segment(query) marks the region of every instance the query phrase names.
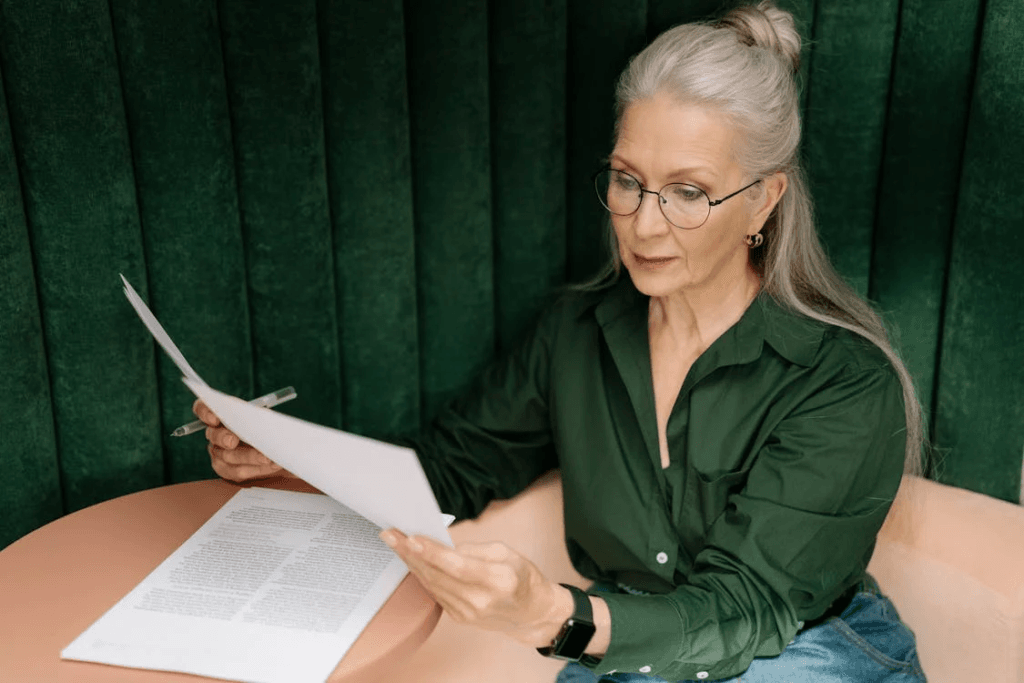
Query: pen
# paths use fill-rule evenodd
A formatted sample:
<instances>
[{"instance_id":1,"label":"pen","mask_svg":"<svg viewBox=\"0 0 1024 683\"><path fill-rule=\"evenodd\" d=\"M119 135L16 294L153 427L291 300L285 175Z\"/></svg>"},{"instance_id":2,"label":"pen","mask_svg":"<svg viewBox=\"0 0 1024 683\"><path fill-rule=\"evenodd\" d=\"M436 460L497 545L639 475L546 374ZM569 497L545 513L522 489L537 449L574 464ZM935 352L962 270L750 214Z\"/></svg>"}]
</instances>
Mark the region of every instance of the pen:
<instances>
[{"instance_id":1,"label":"pen","mask_svg":"<svg viewBox=\"0 0 1024 683\"><path fill-rule=\"evenodd\" d=\"M297 394L293 386L289 386L253 399L248 404L260 407L271 408L284 402L297 398ZM181 437L204 429L207 425L202 420L197 420L177 428L171 434L171 436Z\"/></svg>"}]
</instances>

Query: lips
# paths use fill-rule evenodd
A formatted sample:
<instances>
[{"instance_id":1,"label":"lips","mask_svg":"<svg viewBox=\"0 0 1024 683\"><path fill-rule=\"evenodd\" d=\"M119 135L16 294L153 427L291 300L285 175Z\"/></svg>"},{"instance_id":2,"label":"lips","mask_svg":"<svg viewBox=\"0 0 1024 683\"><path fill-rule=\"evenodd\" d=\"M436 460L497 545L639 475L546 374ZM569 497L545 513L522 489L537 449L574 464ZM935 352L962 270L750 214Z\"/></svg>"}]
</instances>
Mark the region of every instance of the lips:
<instances>
[{"instance_id":1,"label":"lips","mask_svg":"<svg viewBox=\"0 0 1024 683\"><path fill-rule=\"evenodd\" d=\"M671 256L646 256L638 254L634 252L633 257L639 265L646 266L651 266L653 267L666 264L674 260L677 257Z\"/></svg>"}]
</instances>

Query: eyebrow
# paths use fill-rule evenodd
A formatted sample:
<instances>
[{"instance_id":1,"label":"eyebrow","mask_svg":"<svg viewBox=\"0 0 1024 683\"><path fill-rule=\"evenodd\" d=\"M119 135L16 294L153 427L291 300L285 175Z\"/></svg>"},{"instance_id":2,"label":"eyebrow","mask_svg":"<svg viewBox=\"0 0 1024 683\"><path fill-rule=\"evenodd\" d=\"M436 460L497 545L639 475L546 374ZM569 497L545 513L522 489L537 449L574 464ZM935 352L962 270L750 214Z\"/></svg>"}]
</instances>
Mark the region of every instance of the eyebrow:
<instances>
[{"instance_id":1,"label":"eyebrow","mask_svg":"<svg viewBox=\"0 0 1024 683\"><path fill-rule=\"evenodd\" d=\"M697 174L701 174L705 175L710 179L718 179L718 174L713 168L706 166L695 166L676 169L667 175L667 179L671 182ZM609 158L609 162L614 161L618 161L624 165L630 170L637 168L624 158L613 153Z\"/></svg>"}]
</instances>

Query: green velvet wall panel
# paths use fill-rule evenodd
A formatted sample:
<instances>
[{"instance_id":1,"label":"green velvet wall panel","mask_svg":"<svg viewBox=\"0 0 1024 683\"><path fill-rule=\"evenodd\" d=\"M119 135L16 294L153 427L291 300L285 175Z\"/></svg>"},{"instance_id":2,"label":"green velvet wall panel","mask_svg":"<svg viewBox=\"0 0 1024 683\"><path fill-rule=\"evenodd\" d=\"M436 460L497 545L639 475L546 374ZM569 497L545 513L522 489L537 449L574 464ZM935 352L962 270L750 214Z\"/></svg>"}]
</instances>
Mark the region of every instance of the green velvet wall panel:
<instances>
[{"instance_id":1,"label":"green velvet wall panel","mask_svg":"<svg viewBox=\"0 0 1024 683\"><path fill-rule=\"evenodd\" d=\"M109 12L106 2L83 0L71 2L4 3L0 34L0 50L9 114L36 269L35 273L46 347L64 501L71 510L118 495L164 483L154 352L119 291L118 271L136 282L145 297L147 289L135 183Z\"/></svg>"},{"instance_id":2,"label":"green velvet wall panel","mask_svg":"<svg viewBox=\"0 0 1024 683\"><path fill-rule=\"evenodd\" d=\"M169 430L190 419L191 397L120 294L119 271L133 282L200 373L216 387L246 397L291 383L300 395L284 412L377 436L415 432L494 355L514 344L563 284L591 276L606 258L606 224L589 180L611 149L614 82L630 56L659 32L679 22L708 17L737 0L628 0L420 1L260 0L6 0L0 4L0 393L0 461L10 476L0 480L0 547L60 514L133 490L212 475L201 436L173 440ZM801 73L806 157L824 241L842 274L880 305L912 371L929 417L942 480L1016 501L1023 445L1024 300L1017 284L1022 267L1020 177L1023 24L1012 0L780 0L795 16L806 39Z\"/></svg>"},{"instance_id":3,"label":"green velvet wall panel","mask_svg":"<svg viewBox=\"0 0 1024 683\"><path fill-rule=\"evenodd\" d=\"M719 8L733 6L739 3L732 1L723 3L719 0L692 0L688 2L678 2L671 0L648 0L646 10L645 32L647 40L651 40L664 31L679 24L694 21L700 21L717 15Z\"/></svg>"},{"instance_id":4,"label":"green velvet wall panel","mask_svg":"<svg viewBox=\"0 0 1024 683\"><path fill-rule=\"evenodd\" d=\"M4 546L4 535L33 528L41 522L60 515L63 510L49 380L30 244L3 89L3 77L0 73L0 365L4 378L0 385L0 438L3 444L1 461L13 486L9 486L2 500L7 529L0 528L0 547Z\"/></svg>"},{"instance_id":5,"label":"green velvet wall panel","mask_svg":"<svg viewBox=\"0 0 1024 683\"><path fill-rule=\"evenodd\" d=\"M1024 241L1020 237L1024 204L1020 185L1024 131L1020 119L1024 103L1024 14L1015 0L987 0L965 149L948 279L948 303L944 311L935 441L947 451L937 474L941 480L1015 501L1020 493L1020 468L1009 465L1019 463L1024 439L1024 371L1022 347L1024 336L1024 292L1020 285L1024 262Z\"/></svg>"}]
</instances>

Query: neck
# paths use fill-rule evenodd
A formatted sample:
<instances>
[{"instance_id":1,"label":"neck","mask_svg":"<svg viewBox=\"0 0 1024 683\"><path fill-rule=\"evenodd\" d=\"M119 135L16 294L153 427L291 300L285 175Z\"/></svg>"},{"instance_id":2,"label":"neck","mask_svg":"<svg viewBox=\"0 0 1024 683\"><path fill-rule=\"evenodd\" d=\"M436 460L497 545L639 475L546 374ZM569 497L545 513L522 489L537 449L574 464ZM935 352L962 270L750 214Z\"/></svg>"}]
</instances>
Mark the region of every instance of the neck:
<instances>
[{"instance_id":1,"label":"neck","mask_svg":"<svg viewBox=\"0 0 1024 683\"><path fill-rule=\"evenodd\" d=\"M689 289L662 296L650 297L650 336L660 338L674 346L690 349L700 353L731 326L737 322L760 290L760 279L749 265L744 271L744 276L725 283L718 282L699 288Z\"/></svg>"}]
</instances>

